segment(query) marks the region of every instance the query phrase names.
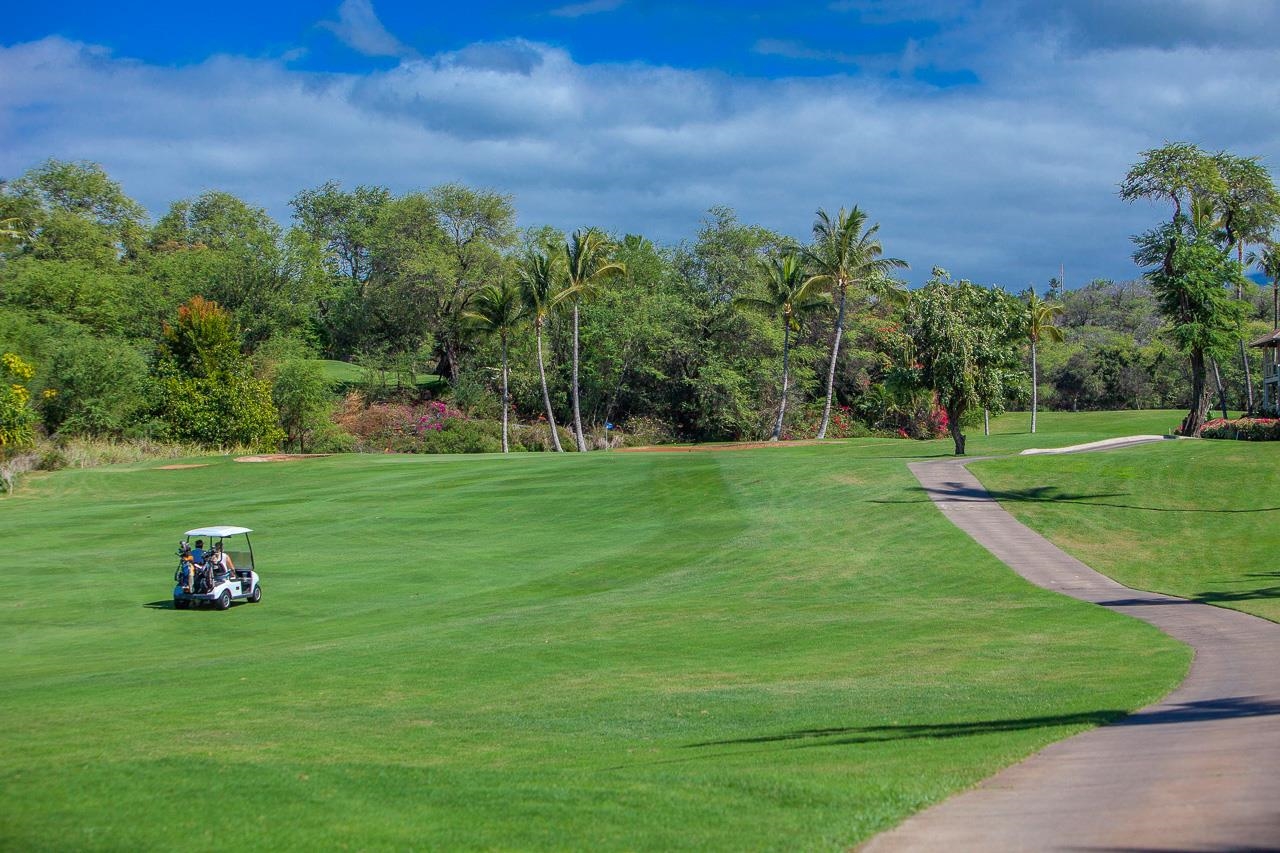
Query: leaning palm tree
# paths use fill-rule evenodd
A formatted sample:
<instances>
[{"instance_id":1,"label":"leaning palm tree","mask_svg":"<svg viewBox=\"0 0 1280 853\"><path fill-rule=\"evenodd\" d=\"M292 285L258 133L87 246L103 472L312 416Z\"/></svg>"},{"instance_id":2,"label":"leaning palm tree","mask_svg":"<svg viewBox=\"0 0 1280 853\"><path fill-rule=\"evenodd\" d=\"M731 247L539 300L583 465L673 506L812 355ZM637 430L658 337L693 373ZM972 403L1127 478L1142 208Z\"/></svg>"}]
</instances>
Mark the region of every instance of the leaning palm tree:
<instances>
[{"instance_id":1,"label":"leaning palm tree","mask_svg":"<svg viewBox=\"0 0 1280 853\"><path fill-rule=\"evenodd\" d=\"M625 263L607 261L607 254L611 246L604 234L593 228L576 230L562 248L566 269L565 287L553 299L553 305L567 300L572 302L573 310L572 377L572 402L575 440L579 451L586 452L586 445L581 420L579 391L579 323L581 303L597 296L607 281L626 272Z\"/></svg>"},{"instance_id":2,"label":"leaning palm tree","mask_svg":"<svg viewBox=\"0 0 1280 853\"><path fill-rule=\"evenodd\" d=\"M804 252L805 261L816 271L813 277L819 286L829 290L837 300L837 316L828 375L825 407L817 437L823 439L830 419L836 368L843 331L848 292L852 288L882 291L887 298L902 291L890 284L889 269L909 267L902 259L881 257L883 251L880 242L875 238L879 225L874 225L863 231L867 214L855 206L848 212L841 208L834 222L824 209L819 209L813 228L815 243Z\"/></svg>"},{"instance_id":3,"label":"leaning palm tree","mask_svg":"<svg viewBox=\"0 0 1280 853\"><path fill-rule=\"evenodd\" d=\"M561 255L555 251L556 247L548 245L543 251L528 250L519 263L519 272L521 295L526 314L532 318L536 336L536 348L538 367L545 410L555 451L564 452L559 439L547 384L543 352L543 333L546 322L555 308L555 296L562 277Z\"/></svg>"},{"instance_id":4,"label":"leaning palm tree","mask_svg":"<svg viewBox=\"0 0 1280 853\"><path fill-rule=\"evenodd\" d=\"M509 408L508 355L508 336L524 315L520 291L510 280L504 280L498 284L487 284L477 291L472 300L473 309L464 313L464 318L470 322L475 329L488 334L497 334L500 340L501 352L502 426L502 453L509 453L508 428Z\"/></svg>"},{"instance_id":5,"label":"leaning palm tree","mask_svg":"<svg viewBox=\"0 0 1280 853\"><path fill-rule=\"evenodd\" d=\"M1028 337L1030 342L1032 385L1031 432L1035 434L1037 427L1038 391L1037 358L1037 345L1042 339L1054 342L1061 342L1065 339L1062 329L1054 325L1054 321L1065 313L1062 306L1041 300L1032 288L1029 294L1027 302L1026 327Z\"/></svg>"},{"instance_id":6,"label":"leaning palm tree","mask_svg":"<svg viewBox=\"0 0 1280 853\"><path fill-rule=\"evenodd\" d=\"M764 275L768 294L764 297L740 297L734 300L737 305L759 308L771 314L782 316L784 333L782 378L780 403L770 441L780 441L785 416L789 386L790 333L798 327L799 315L826 303L818 294L819 284L815 278L806 276L799 257L793 252L782 256L759 260Z\"/></svg>"}]
</instances>

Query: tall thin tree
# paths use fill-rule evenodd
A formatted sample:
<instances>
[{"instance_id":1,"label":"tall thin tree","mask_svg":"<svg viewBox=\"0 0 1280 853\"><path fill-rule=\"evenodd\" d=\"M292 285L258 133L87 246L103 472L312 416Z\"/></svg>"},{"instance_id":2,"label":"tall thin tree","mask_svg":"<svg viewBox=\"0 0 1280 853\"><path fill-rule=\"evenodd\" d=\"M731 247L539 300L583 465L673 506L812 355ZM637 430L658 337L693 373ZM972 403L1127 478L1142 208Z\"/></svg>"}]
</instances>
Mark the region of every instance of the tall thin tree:
<instances>
[{"instance_id":1,"label":"tall thin tree","mask_svg":"<svg viewBox=\"0 0 1280 853\"><path fill-rule=\"evenodd\" d=\"M1031 434L1037 433L1038 390L1037 346L1041 339L1061 343L1064 339L1063 331L1053 323L1064 314L1064 309L1059 305L1046 302L1038 297L1032 288L1027 298L1027 334L1030 343L1032 386Z\"/></svg>"},{"instance_id":2,"label":"tall thin tree","mask_svg":"<svg viewBox=\"0 0 1280 853\"><path fill-rule=\"evenodd\" d=\"M581 419L579 371L579 332L581 304L595 297L609 280L626 272L625 264L607 260L611 245L603 233L593 228L575 230L563 248L566 273L565 286L553 299L553 305L567 300L572 303L572 401L575 440L579 451L584 453L587 449Z\"/></svg>"},{"instance_id":3,"label":"tall thin tree","mask_svg":"<svg viewBox=\"0 0 1280 853\"><path fill-rule=\"evenodd\" d=\"M546 377L543 349L543 335L545 324L554 310L557 290L563 279L562 257L552 245L541 251L530 250L522 258L518 267L522 300L527 314L532 318L536 337L536 353L543 400L553 446L556 452L565 452L560 442Z\"/></svg>"},{"instance_id":4,"label":"tall thin tree","mask_svg":"<svg viewBox=\"0 0 1280 853\"><path fill-rule=\"evenodd\" d=\"M758 260L765 275L767 294L763 297L737 297L735 304L757 308L782 317L784 333L780 403L770 441L780 441L784 423L789 390L789 364L791 333L798 329L799 315L826 303L818 294L819 283L815 278L807 276L798 255L794 253Z\"/></svg>"},{"instance_id":5,"label":"tall thin tree","mask_svg":"<svg viewBox=\"0 0 1280 853\"><path fill-rule=\"evenodd\" d=\"M524 311L520 291L512 281L505 279L498 283L485 284L472 299L472 310L466 311L463 316L478 330L488 334L496 334L500 339L501 359L502 437L502 450L504 454L509 452L509 411L510 407L508 361L508 336L524 316Z\"/></svg>"},{"instance_id":6,"label":"tall thin tree","mask_svg":"<svg viewBox=\"0 0 1280 853\"><path fill-rule=\"evenodd\" d=\"M812 277L820 286L831 292L837 304L837 315L827 380L825 407L817 437L824 438L829 423L833 397L835 374L844 327L847 301L850 290L856 288L868 289L873 284L882 286L887 295L896 289L883 285L890 280L888 274L891 269L908 267L907 261L896 258L884 258L880 241L875 238L879 224L864 229L867 217L865 212L855 205L850 212L841 208L834 221L824 209L818 209L813 229L814 244L804 251L805 260L815 273Z\"/></svg>"}]
</instances>

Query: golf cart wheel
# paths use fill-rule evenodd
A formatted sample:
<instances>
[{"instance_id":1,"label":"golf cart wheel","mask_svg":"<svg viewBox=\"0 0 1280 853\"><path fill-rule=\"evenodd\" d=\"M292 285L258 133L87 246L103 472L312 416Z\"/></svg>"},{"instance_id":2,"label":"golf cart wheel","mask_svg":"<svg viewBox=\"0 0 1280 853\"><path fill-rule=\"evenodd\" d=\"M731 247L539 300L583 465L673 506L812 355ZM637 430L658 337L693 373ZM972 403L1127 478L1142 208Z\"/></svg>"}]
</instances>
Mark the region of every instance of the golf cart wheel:
<instances>
[{"instance_id":1,"label":"golf cart wheel","mask_svg":"<svg viewBox=\"0 0 1280 853\"><path fill-rule=\"evenodd\" d=\"M249 601L252 603L257 603L261 601L262 596L260 584L255 585L249 597Z\"/></svg>"},{"instance_id":2,"label":"golf cart wheel","mask_svg":"<svg viewBox=\"0 0 1280 853\"><path fill-rule=\"evenodd\" d=\"M188 609L190 604L188 600L181 598L174 598L173 603L175 609L182 610Z\"/></svg>"},{"instance_id":3,"label":"golf cart wheel","mask_svg":"<svg viewBox=\"0 0 1280 853\"><path fill-rule=\"evenodd\" d=\"M231 605L232 600L229 591L223 589L223 591L216 600L216 606L218 610L227 610Z\"/></svg>"}]
</instances>

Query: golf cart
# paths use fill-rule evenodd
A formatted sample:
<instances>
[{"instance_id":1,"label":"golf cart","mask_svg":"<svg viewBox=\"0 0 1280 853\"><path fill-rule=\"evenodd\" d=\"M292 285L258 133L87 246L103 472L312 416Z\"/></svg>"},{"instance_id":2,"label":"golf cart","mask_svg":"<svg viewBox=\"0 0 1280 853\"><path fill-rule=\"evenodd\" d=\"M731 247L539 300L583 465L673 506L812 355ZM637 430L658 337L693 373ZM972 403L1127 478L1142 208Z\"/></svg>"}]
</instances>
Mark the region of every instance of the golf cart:
<instances>
[{"instance_id":1,"label":"golf cart","mask_svg":"<svg viewBox=\"0 0 1280 853\"><path fill-rule=\"evenodd\" d=\"M233 600L243 599L256 604L262 596L258 575L255 571L252 547L248 537L251 529L231 526L210 526L187 531L178 548L179 564L175 576L173 599L175 609L186 609L194 605L210 603L220 610L228 610Z\"/></svg>"}]
</instances>

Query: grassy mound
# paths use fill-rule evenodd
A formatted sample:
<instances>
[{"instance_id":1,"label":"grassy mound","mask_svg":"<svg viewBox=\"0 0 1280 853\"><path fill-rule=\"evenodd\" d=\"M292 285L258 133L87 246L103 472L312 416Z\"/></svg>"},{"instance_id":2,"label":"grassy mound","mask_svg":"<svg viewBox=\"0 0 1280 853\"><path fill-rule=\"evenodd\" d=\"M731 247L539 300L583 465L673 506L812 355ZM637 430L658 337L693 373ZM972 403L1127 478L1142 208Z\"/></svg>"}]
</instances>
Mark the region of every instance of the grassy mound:
<instances>
[{"instance_id":1,"label":"grassy mound","mask_svg":"<svg viewBox=\"0 0 1280 853\"><path fill-rule=\"evenodd\" d=\"M161 462L39 475L0 508L0 637L9 653L0 660L0 846L8 849L429 848L782 849L847 846L1063 736L1156 699L1181 679L1188 652L1143 624L1028 586L950 525L921 494L904 461L948 452L949 443L865 439L830 445L704 454L534 454L517 457L342 456L254 466L209 456L207 467L160 470ZM224 612L171 610L171 553L182 529L215 522L252 526L266 598ZM989 446L1018 444L1021 436L992 436Z\"/></svg>"},{"instance_id":2,"label":"grassy mound","mask_svg":"<svg viewBox=\"0 0 1280 853\"><path fill-rule=\"evenodd\" d=\"M1129 586L1162 592L1242 610L1280 622L1280 571L1276 556L1280 551L1280 445L1252 442L1179 441L1092 454L1010 459L978 463L971 469L1015 516L1091 566Z\"/></svg>"}]
</instances>

